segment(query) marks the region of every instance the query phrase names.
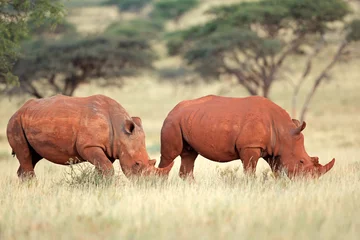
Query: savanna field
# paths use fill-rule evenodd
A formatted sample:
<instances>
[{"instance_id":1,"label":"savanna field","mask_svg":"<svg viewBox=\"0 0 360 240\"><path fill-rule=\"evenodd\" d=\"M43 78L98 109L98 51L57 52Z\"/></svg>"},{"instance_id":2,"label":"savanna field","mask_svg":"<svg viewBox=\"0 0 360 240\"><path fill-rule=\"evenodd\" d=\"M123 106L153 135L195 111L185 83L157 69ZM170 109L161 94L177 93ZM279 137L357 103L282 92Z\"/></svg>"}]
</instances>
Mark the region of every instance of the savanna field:
<instances>
[{"instance_id":1,"label":"savanna field","mask_svg":"<svg viewBox=\"0 0 360 240\"><path fill-rule=\"evenodd\" d=\"M72 167L56 165L45 160L40 161L36 166L37 181L22 183L17 179L18 160L12 157L6 136L6 126L10 117L29 97L1 98L0 105L0 239L173 239L359 239L360 235L360 91L360 59L339 63L331 72L331 81L324 83L318 90L311 104L306 120L307 126L303 133L305 137L305 148L310 156L318 156L321 164L336 159L333 169L319 179L291 181L285 177L275 180L266 162L260 158L255 179L245 178L240 160L227 163L216 163L199 156L195 163L194 175L196 182L192 183L181 180L178 176L180 161L178 157L167 181L154 178L130 181L121 172L118 160L114 164L116 175L112 183L100 182L92 178L92 165L84 163ZM224 96L244 97L249 94L240 86L224 89L224 85L219 83L182 86L156 81L155 76L145 74L135 78L130 78L123 88L100 88L92 84L83 85L75 91L75 96L88 96L94 94L103 94L115 99L133 116L138 116L142 118L148 152L158 163L160 158L160 129L167 114L178 102L210 94L220 94ZM77 24L79 31L94 32L110 21L119 18L116 11L109 7L85 7L69 10L69 19ZM272 88L270 99L291 113L292 88L287 82L278 81ZM180 23L187 25L203 17L198 15L209 5L217 1L206 1L201 6L185 15ZM331 46L316 59L314 75L324 65L335 50ZM168 58L156 62L157 66L178 64L178 59ZM311 81L305 83L299 95L302 102L311 85ZM289 67L303 66L303 60L294 58ZM292 72L294 78L299 78L300 72ZM159 45L159 52L164 50Z\"/></svg>"}]
</instances>

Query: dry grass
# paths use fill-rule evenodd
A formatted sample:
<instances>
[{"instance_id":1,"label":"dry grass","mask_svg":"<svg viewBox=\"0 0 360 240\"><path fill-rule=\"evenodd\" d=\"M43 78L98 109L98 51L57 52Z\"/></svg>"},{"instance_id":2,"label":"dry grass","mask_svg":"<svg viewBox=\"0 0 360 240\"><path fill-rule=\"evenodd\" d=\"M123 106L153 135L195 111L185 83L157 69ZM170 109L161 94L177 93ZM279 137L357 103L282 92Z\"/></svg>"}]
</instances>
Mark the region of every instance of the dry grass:
<instances>
[{"instance_id":1,"label":"dry grass","mask_svg":"<svg viewBox=\"0 0 360 240\"><path fill-rule=\"evenodd\" d=\"M92 173L92 167L85 164L72 168L52 164L44 160L39 163L35 170L38 177L37 181L19 184L16 174L19 162L11 157L5 133L7 121L19 106L16 101L0 100L0 128L4 130L0 135L0 239L158 239L336 239L357 239L360 235L360 162L358 158L360 143L360 81L359 60L349 64L341 64L332 72L334 81L321 87L314 100L307 119L308 126L304 132L306 149L310 155L318 155L322 164L333 157L337 159L334 169L319 180L308 181L302 180L292 182L284 178L276 181L272 178L267 165L261 160L258 167L256 180L243 177L241 161L219 164L199 157L195 165L196 184L191 184L181 181L177 175L179 168L178 158L167 182L154 179L141 179L130 183L122 174L116 161L115 166L118 176L110 184L102 184ZM175 89L168 85L157 85L152 76L142 76L135 82L132 78L124 89L99 89L91 85L84 86L76 92L77 97L98 93L104 94L117 100L134 116L140 116L143 120L144 128L147 135L147 144L151 157L159 159L159 134L163 120L176 103L182 100L217 93L220 88L219 84L189 88L179 87ZM287 110L291 107L291 88L287 83L279 82L273 88L272 99ZM241 87L230 88L226 95L239 97L248 95ZM316 66L321 66L328 58L325 53ZM301 63L294 59L293 65L294 69ZM304 88L309 87L310 80ZM305 91L301 91L302 99Z\"/></svg>"},{"instance_id":2,"label":"dry grass","mask_svg":"<svg viewBox=\"0 0 360 240\"><path fill-rule=\"evenodd\" d=\"M16 178L17 160L12 158L4 134L1 139L0 184L0 239L98 239L102 237L109 239L186 239L193 238L216 239L264 239L358 239L360 226L360 193L358 189L360 182L359 142L360 118L356 113L360 106L360 97L356 92L358 88L356 67L348 66L349 72L342 72L340 67L335 71L335 76L344 78L345 84L338 86L334 83L324 86L317 95L308 118L308 126L304 133L308 152L312 155L317 154L322 163L336 157L337 161L333 170L317 181L300 181L292 182L286 179L274 181L264 161L260 161L256 179L247 179L243 176L241 162L218 164L199 157L195 165L195 175L197 182L191 185L178 179L179 159L177 159L169 180L165 183L154 179L130 182L122 175L116 162L118 177L110 184L99 184L83 180L81 175L69 174L69 168L42 161L35 167L39 181L21 185ZM131 114L141 116L147 136L147 144L152 157L159 158L159 134L162 122L169 110L180 100L218 92L219 86L215 84L192 89L184 88L175 90L166 85L156 85L144 76L142 84L132 83L122 90L108 89L98 89L92 86L85 86L75 93L79 96L100 93L113 97L126 107ZM273 100L286 108L290 107L289 92L280 83L274 87ZM9 117L16 109L15 104L2 100L0 127L4 130ZM241 88L235 88L226 95L233 96L246 96Z\"/></svg>"}]
</instances>

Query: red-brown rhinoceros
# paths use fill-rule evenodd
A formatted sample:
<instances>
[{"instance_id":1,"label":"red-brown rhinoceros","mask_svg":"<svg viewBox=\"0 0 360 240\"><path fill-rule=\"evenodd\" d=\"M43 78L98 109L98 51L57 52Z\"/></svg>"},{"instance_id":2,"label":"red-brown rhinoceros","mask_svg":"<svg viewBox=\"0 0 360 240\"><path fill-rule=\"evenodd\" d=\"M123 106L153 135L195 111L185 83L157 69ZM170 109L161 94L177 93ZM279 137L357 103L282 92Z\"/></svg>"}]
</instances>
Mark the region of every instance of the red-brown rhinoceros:
<instances>
[{"instance_id":1,"label":"red-brown rhinoceros","mask_svg":"<svg viewBox=\"0 0 360 240\"><path fill-rule=\"evenodd\" d=\"M20 166L17 172L19 177L35 176L34 169L37 162L43 158L57 164L68 165L70 159L75 159L79 162L87 161L91 163L105 176L110 176L114 174L113 162L118 158L122 169L127 178L132 175L153 173L161 175L168 174L172 166L162 169L154 168L155 160L150 160L145 146L145 136L140 117L130 117L126 110L114 100L102 95L97 95L86 97L71 97L60 95L37 100L33 99L26 102L9 120L7 128L7 137L13 153L18 158Z\"/></svg>"},{"instance_id":2,"label":"red-brown rhinoceros","mask_svg":"<svg viewBox=\"0 0 360 240\"><path fill-rule=\"evenodd\" d=\"M267 161L276 176L283 169L290 178L301 175L321 176L333 167L335 159L324 166L320 165L317 157L310 157L306 152L304 146L304 137L301 131L307 126L304 121L301 125L298 120L292 119L286 111L271 101L263 97L255 96L243 98L233 98L210 95L201 98L179 102L168 115L163 124L161 131L161 160L158 168L165 168L173 164L174 159L179 155L181 156L181 165L179 175L183 178L189 176L193 179L193 171L195 159L199 154L206 158L218 162L227 162L238 159L242 160L245 173L254 174L258 160L261 156Z\"/></svg>"}]
</instances>

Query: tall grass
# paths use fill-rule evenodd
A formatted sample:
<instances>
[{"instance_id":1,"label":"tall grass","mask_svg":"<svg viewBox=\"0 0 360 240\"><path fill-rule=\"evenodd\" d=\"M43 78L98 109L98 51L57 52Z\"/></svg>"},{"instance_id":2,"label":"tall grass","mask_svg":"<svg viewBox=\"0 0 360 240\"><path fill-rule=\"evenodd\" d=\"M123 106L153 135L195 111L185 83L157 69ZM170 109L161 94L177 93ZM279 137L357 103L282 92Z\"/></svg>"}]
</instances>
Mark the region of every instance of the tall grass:
<instances>
[{"instance_id":1,"label":"tall grass","mask_svg":"<svg viewBox=\"0 0 360 240\"><path fill-rule=\"evenodd\" d=\"M202 159L197 169L196 183L183 182L176 174L176 166L167 182L158 179L129 181L119 174L116 180L109 185L83 184L79 188L61 180L62 172L54 174L48 173L47 169L56 169L54 165L43 164L44 172L34 185L21 184L9 173L0 178L0 219L1 239L97 239L101 238L112 239L239 239L358 239L359 234L360 194L358 188L360 181L359 163L336 168L319 180L308 180L290 181L286 179L275 180L262 177L261 173L254 179L248 179L241 174L228 178L233 168L220 170L210 166ZM0 162L2 173L15 167L15 163Z\"/></svg>"}]
</instances>

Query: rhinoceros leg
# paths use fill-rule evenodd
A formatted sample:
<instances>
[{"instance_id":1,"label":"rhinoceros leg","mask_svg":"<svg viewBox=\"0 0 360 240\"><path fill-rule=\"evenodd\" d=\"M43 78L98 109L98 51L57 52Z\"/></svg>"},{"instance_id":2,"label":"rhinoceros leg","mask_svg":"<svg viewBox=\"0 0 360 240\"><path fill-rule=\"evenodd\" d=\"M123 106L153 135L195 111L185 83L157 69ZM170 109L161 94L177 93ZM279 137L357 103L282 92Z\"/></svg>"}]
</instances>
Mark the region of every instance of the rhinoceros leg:
<instances>
[{"instance_id":1,"label":"rhinoceros leg","mask_svg":"<svg viewBox=\"0 0 360 240\"><path fill-rule=\"evenodd\" d=\"M15 118L9 121L7 132L9 144L12 147L13 153L17 158L20 164L19 169L18 167L17 173L18 177L22 180L30 179L35 177L34 167L38 161L42 159L42 158L30 145L27 139L23 130L20 121Z\"/></svg>"},{"instance_id":2,"label":"rhinoceros leg","mask_svg":"<svg viewBox=\"0 0 360 240\"><path fill-rule=\"evenodd\" d=\"M114 175L114 169L112 163L108 158L102 149L98 147L89 147L79 152L81 157L94 165L97 170L103 175L106 176L110 176Z\"/></svg>"},{"instance_id":3,"label":"rhinoceros leg","mask_svg":"<svg viewBox=\"0 0 360 240\"><path fill-rule=\"evenodd\" d=\"M171 122L172 123L165 122L162 128L161 133L161 153L160 162L158 166L160 168L164 168L168 166L173 162L175 158L181 154L183 150L183 137L179 125L176 125Z\"/></svg>"},{"instance_id":4,"label":"rhinoceros leg","mask_svg":"<svg viewBox=\"0 0 360 240\"><path fill-rule=\"evenodd\" d=\"M19 178L23 180L28 179L30 179L36 177L34 171L35 165L43 158L29 146L25 146L27 147L21 150L23 151L18 151L17 157L20 163L20 165L17 171L17 174Z\"/></svg>"},{"instance_id":5,"label":"rhinoceros leg","mask_svg":"<svg viewBox=\"0 0 360 240\"><path fill-rule=\"evenodd\" d=\"M280 175L281 168L279 162L279 158L277 157L267 157L265 160L267 161L273 173L275 178L278 178Z\"/></svg>"},{"instance_id":6,"label":"rhinoceros leg","mask_svg":"<svg viewBox=\"0 0 360 240\"><path fill-rule=\"evenodd\" d=\"M179 176L183 179L189 178L190 180L194 180L193 171L194 167L194 163L198 155L199 154L190 148L192 147L187 147L186 145L183 150L181 154L180 153L181 159L181 164L179 174Z\"/></svg>"},{"instance_id":7,"label":"rhinoceros leg","mask_svg":"<svg viewBox=\"0 0 360 240\"><path fill-rule=\"evenodd\" d=\"M261 155L261 149L259 148L245 148L238 150L240 153L240 158L243 164L244 172L246 174L255 175L257 163Z\"/></svg>"}]
</instances>

